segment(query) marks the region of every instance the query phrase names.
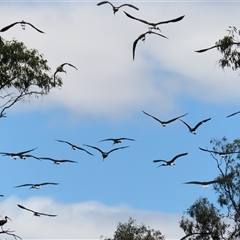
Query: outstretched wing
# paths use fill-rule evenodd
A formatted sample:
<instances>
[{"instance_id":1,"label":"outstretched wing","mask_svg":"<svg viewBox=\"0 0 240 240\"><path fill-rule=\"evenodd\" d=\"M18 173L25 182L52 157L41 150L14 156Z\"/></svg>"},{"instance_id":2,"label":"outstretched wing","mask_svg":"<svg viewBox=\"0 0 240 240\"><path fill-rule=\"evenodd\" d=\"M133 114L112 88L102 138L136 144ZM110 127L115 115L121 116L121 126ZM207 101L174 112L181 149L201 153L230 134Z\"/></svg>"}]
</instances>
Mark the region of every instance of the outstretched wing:
<instances>
[{"instance_id":1,"label":"outstretched wing","mask_svg":"<svg viewBox=\"0 0 240 240\"><path fill-rule=\"evenodd\" d=\"M182 16L181 16L177 18L165 21L162 21L155 24L157 25L164 24L172 22L177 22L181 20L186 16L184 15Z\"/></svg>"},{"instance_id":2,"label":"outstretched wing","mask_svg":"<svg viewBox=\"0 0 240 240\"><path fill-rule=\"evenodd\" d=\"M142 110L143 113L151 117L156 120L162 124L164 122L155 117L143 111Z\"/></svg>"},{"instance_id":3,"label":"outstretched wing","mask_svg":"<svg viewBox=\"0 0 240 240\"><path fill-rule=\"evenodd\" d=\"M236 111L238 112L235 112L227 116L227 118L228 118L237 114L240 113L240 111Z\"/></svg>"},{"instance_id":4,"label":"outstretched wing","mask_svg":"<svg viewBox=\"0 0 240 240\"><path fill-rule=\"evenodd\" d=\"M137 10L139 10L137 7L131 4L123 4L119 6L119 8L125 6L127 6L133 8Z\"/></svg>"},{"instance_id":5,"label":"outstretched wing","mask_svg":"<svg viewBox=\"0 0 240 240\"><path fill-rule=\"evenodd\" d=\"M24 23L29 25L39 32L42 33L46 33L37 28L33 25L31 23L25 22Z\"/></svg>"},{"instance_id":6,"label":"outstretched wing","mask_svg":"<svg viewBox=\"0 0 240 240\"><path fill-rule=\"evenodd\" d=\"M115 148L109 151L108 154L114 151L121 149L128 148L130 146L125 146L121 147Z\"/></svg>"},{"instance_id":7,"label":"outstretched wing","mask_svg":"<svg viewBox=\"0 0 240 240\"><path fill-rule=\"evenodd\" d=\"M102 153L104 153L101 149L97 148L97 147L85 144L82 145L87 146L97 150Z\"/></svg>"},{"instance_id":8,"label":"outstretched wing","mask_svg":"<svg viewBox=\"0 0 240 240\"><path fill-rule=\"evenodd\" d=\"M217 45L204 49L197 50L194 52L201 53L207 51L211 49L219 47L221 45Z\"/></svg>"},{"instance_id":9,"label":"outstretched wing","mask_svg":"<svg viewBox=\"0 0 240 240\"><path fill-rule=\"evenodd\" d=\"M188 154L189 153L181 153L183 154L179 154L174 157L171 161L172 162L176 160L178 158L182 156L184 156Z\"/></svg>"},{"instance_id":10,"label":"outstretched wing","mask_svg":"<svg viewBox=\"0 0 240 240\"><path fill-rule=\"evenodd\" d=\"M211 118L207 118L209 119L206 119L198 123L194 128L195 129L197 129L201 124L206 122L210 120L211 120Z\"/></svg>"},{"instance_id":11,"label":"outstretched wing","mask_svg":"<svg viewBox=\"0 0 240 240\"><path fill-rule=\"evenodd\" d=\"M102 1L98 3L97 6L98 6L108 3L109 4L114 8L113 4L108 1Z\"/></svg>"},{"instance_id":12,"label":"outstretched wing","mask_svg":"<svg viewBox=\"0 0 240 240\"><path fill-rule=\"evenodd\" d=\"M68 65L76 69L77 70L78 70L75 66L69 63L63 63L62 66L67 65Z\"/></svg>"},{"instance_id":13,"label":"outstretched wing","mask_svg":"<svg viewBox=\"0 0 240 240\"><path fill-rule=\"evenodd\" d=\"M17 153L17 155L22 155L26 153L28 153L36 149L37 149L37 147L29 150Z\"/></svg>"},{"instance_id":14,"label":"outstretched wing","mask_svg":"<svg viewBox=\"0 0 240 240\"><path fill-rule=\"evenodd\" d=\"M161 34L155 32L149 31L148 32L141 34L133 43L133 61L135 58L135 52L136 46L139 40L143 39L146 35L147 34L155 34L165 38L167 38L167 37Z\"/></svg>"},{"instance_id":15,"label":"outstretched wing","mask_svg":"<svg viewBox=\"0 0 240 240\"><path fill-rule=\"evenodd\" d=\"M30 212L36 213L34 211L23 206L19 204L17 204L17 206L28 211L32 211Z\"/></svg>"},{"instance_id":16,"label":"outstretched wing","mask_svg":"<svg viewBox=\"0 0 240 240\"><path fill-rule=\"evenodd\" d=\"M33 186L35 184L23 184L21 185L16 186L13 188L16 188L28 186Z\"/></svg>"},{"instance_id":17,"label":"outstretched wing","mask_svg":"<svg viewBox=\"0 0 240 240\"><path fill-rule=\"evenodd\" d=\"M144 20L131 16L131 15L124 11L124 12L126 15L127 16L132 19L139 21L146 24L150 24L150 23Z\"/></svg>"},{"instance_id":18,"label":"outstretched wing","mask_svg":"<svg viewBox=\"0 0 240 240\"><path fill-rule=\"evenodd\" d=\"M168 121L165 122L168 123L169 123L174 121L178 119L187 115L188 113L185 114L180 116L172 119Z\"/></svg>"},{"instance_id":19,"label":"outstretched wing","mask_svg":"<svg viewBox=\"0 0 240 240\"><path fill-rule=\"evenodd\" d=\"M1 29L0 32L2 32L6 31L10 28L19 23L20 22L16 22L14 23L13 23Z\"/></svg>"}]
</instances>

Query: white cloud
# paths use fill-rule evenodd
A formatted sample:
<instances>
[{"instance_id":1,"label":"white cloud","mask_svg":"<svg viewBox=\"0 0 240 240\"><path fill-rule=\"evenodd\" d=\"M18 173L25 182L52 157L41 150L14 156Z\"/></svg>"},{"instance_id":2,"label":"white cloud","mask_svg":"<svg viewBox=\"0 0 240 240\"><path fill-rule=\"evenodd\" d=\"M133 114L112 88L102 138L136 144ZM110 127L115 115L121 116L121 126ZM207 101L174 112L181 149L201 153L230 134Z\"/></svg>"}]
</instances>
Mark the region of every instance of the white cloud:
<instances>
[{"instance_id":1,"label":"white cloud","mask_svg":"<svg viewBox=\"0 0 240 240\"><path fill-rule=\"evenodd\" d=\"M136 220L138 225L142 223L156 230L160 230L165 235L167 239L178 238L184 235L178 225L181 218L180 214L173 214L157 212L146 211L132 208L126 205L108 206L96 201L91 201L68 204L64 204L47 197L32 197L26 200L22 200L16 197L10 197L0 203L1 215L10 217L12 221L5 224L3 228L6 229L15 230L15 233L24 239L100 239L100 236L108 237L112 237L116 229L119 222L126 223L130 217ZM39 217L34 217L32 213L24 210L17 207L17 203L35 211L52 214L57 214L57 217L47 217L43 216Z\"/></svg>"},{"instance_id":2,"label":"white cloud","mask_svg":"<svg viewBox=\"0 0 240 240\"><path fill-rule=\"evenodd\" d=\"M145 43L139 42L136 51L136 60L132 60L132 43L139 35L147 30L145 25L137 21L127 18L121 10L114 16L110 7L105 5L98 7L95 2L87 3L37 3L29 5L21 4L16 7L12 6L10 15L7 4L2 6L6 8L3 16L6 25L13 22L12 15L16 20L26 16L26 21L32 22L47 34L39 34L28 26L24 33L18 25L11 29L2 36L10 39L14 36L19 40L25 42L28 47L40 49L38 50L45 55L54 73L56 67L64 62L69 62L78 67L78 71L66 66L67 74L59 73L63 80L64 84L62 89L54 91L40 103L33 106L45 107L63 106L78 115L85 114L104 116L111 118L124 118L137 109L141 109L150 103L155 103L152 107L159 111L175 111L178 107L179 98L186 97L217 103L239 101L239 87L240 83L238 73L226 70L226 74L215 64L221 55L215 50L198 55L194 50L210 46L214 44L216 40L223 37L229 25L234 25L238 20L237 3L189 3L185 2L175 3L144 3L136 2L141 10L124 9L135 16L152 21L157 21L185 15L185 17L181 22L162 25L162 33L170 38L168 40L152 35L148 35Z\"/></svg>"}]
</instances>

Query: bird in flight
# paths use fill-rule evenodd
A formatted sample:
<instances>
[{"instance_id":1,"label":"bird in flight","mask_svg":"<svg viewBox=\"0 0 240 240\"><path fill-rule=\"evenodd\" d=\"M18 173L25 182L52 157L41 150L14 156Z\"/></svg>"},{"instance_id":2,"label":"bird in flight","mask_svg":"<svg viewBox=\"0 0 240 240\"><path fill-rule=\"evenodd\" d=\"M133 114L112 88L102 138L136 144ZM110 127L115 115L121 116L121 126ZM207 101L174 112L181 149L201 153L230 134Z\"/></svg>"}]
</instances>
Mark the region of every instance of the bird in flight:
<instances>
[{"instance_id":1,"label":"bird in flight","mask_svg":"<svg viewBox=\"0 0 240 240\"><path fill-rule=\"evenodd\" d=\"M98 142L109 141L113 141L113 146L115 144L122 143L123 139L124 140L136 141L134 139L130 138L106 138L108 139L104 139Z\"/></svg>"},{"instance_id":2,"label":"bird in flight","mask_svg":"<svg viewBox=\"0 0 240 240\"><path fill-rule=\"evenodd\" d=\"M137 18L132 16L126 12L124 10L124 12L129 18L139 21L148 25L149 31L150 31L154 30L152 29L157 30L161 31L159 27L158 26L158 25L163 24L165 24L173 22L177 22L183 19L184 17L184 15L177 18L165 21L157 22L158 23L153 23Z\"/></svg>"},{"instance_id":3,"label":"bird in flight","mask_svg":"<svg viewBox=\"0 0 240 240\"><path fill-rule=\"evenodd\" d=\"M231 154L240 153L240 152L231 152L225 151L227 152L222 152L211 150L206 149L199 147L200 150L212 153L220 155L221 157L225 157L226 155Z\"/></svg>"},{"instance_id":4,"label":"bird in flight","mask_svg":"<svg viewBox=\"0 0 240 240\"><path fill-rule=\"evenodd\" d=\"M144 33L139 36L133 43L133 61L135 58L135 52L136 46L139 40L142 40L144 42L146 38L146 35L149 34L155 34L164 38L168 39L167 37L161 34L151 31L148 31Z\"/></svg>"},{"instance_id":5,"label":"bird in flight","mask_svg":"<svg viewBox=\"0 0 240 240\"><path fill-rule=\"evenodd\" d=\"M45 183L35 184L26 184L15 186L15 188L23 187L28 186L30 186L29 190L30 189L32 188L39 189L41 188L41 186L46 185L57 185L60 183L47 182L43 182Z\"/></svg>"},{"instance_id":6,"label":"bird in flight","mask_svg":"<svg viewBox=\"0 0 240 240\"><path fill-rule=\"evenodd\" d=\"M56 68L56 71L54 73L54 81L55 83L55 78L57 73L59 72L63 72L68 73L62 68L66 65L68 65L76 69L77 70L78 70L75 66L69 63L64 63L62 64Z\"/></svg>"},{"instance_id":7,"label":"bird in flight","mask_svg":"<svg viewBox=\"0 0 240 240\"><path fill-rule=\"evenodd\" d=\"M129 147L130 146L127 146L115 148L107 152L105 152L98 148L97 147L85 144L82 145L87 146L97 150L102 154L103 160L112 152L117 150L122 149Z\"/></svg>"},{"instance_id":8,"label":"bird in flight","mask_svg":"<svg viewBox=\"0 0 240 240\"><path fill-rule=\"evenodd\" d=\"M196 134L196 131L199 126L203 123L207 122L208 121L212 119L210 118L200 121L198 124L197 123L195 127L191 128L187 123L180 119L179 120L183 122L188 128L189 130L192 134Z\"/></svg>"},{"instance_id":9,"label":"bird in flight","mask_svg":"<svg viewBox=\"0 0 240 240\"><path fill-rule=\"evenodd\" d=\"M111 2L107 1L102 1L98 3L97 6L100 6L107 3L111 5L113 10L114 15L121 7L127 6L133 8L137 10L139 10L137 7L131 4L123 4L117 7L112 4Z\"/></svg>"},{"instance_id":10,"label":"bird in flight","mask_svg":"<svg viewBox=\"0 0 240 240\"><path fill-rule=\"evenodd\" d=\"M240 113L240 111L236 111L238 112L235 112L227 116L227 118L228 118Z\"/></svg>"},{"instance_id":11,"label":"bird in flight","mask_svg":"<svg viewBox=\"0 0 240 240\"><path fill-rule=\"evenodd\" d=\"M183 154L179 154L174 157L169 161L163 160L153 160L154 163L159 162L165 162L165 164L160 165L157 167L164 166L170 166L175 165L175 160L180 157L187 155L189 153L181 153Z\"/></svg>"},{"instance_id":12,"label":"bird in flight","mask_svg":"<svg viewBox=\"0 0 240 240\"><path fill-rule=\"evenodd\" d=\"M26 159L28 157L33 157L37 159L38 158L31 155L26 155L26 153L28 153L36 149L38 147L31 149L29 150L16 153L0 152L0 154L2 154L4 156L9 156L15 160L18 158L22 159Z\"/></svg>"},{"instance_id":13,"label":"bird in flight","mask_svg":"<svg viewBox=\"0 0 240 240\"><path fill-rule=\"evenodd\" d=\"M167 126L168 124L178 119L187 115L188 113L185 114L174 118L167 121L162 121L155 117L143 111L142 110L143 113L151 117L161 123L163 127Z\"/></svg>"},{"instance_id":14,"label":"bird in flight","mask_svg":"<svg viewBox=\"0 0 240 240\"><path fill-rule=\"evenodd\" d=\"M202 181L204 182L198 181L193 181L183 183L185 184L193 184L202 185L203 187L207 187L211 184L218 183L220 182L217 180L213 180L211 181Z\"/></svg>"},{"instance_id":15,"label":"bird in flight","mask_svg":"<svg viewBox=\"0 0 240 240\"><path fill-rule=\"evenodd\" d=\"M1 29L0 32L2 32L6 31L12 27L17 24L20 24L21 25L23 30L25 30L25 26L28 25L29 25L39 32L42 33L46 33L40 30L30 23L28 22L26 22L22 20L22 21L15 22Z\"/></svg>"},{"instance_id":16,"label":"bird in flight","mask_svg":"<svg viewBox=\"0 0 240 240\"><path fill-rule=\"evenodd\" d=\"M66 159L62 160L57 160L52 158L46 157L41 157L40 159L52 161L53 163L59 165L59 164L67 162L72 163L78 163L76 161L70 160L64 160Z\"/></svg>"},{"instance_id":17,"label":"bird in flight","mask_svg":"<svg viewBox=\"0 0 240 240\"><path fill-rule=\"evenodd\" d=\"M93 154L83 148L82 148L71 143L66 141L60 140L56 140L56 141L65 143L71 146L73 150L78 150L76 149L84 151L90 155L94 155Z\"/></svg>"},{"instance_id":18,"label":"bird in flight","mask_svg":"<svg viewBox=\"0 0 240 240\"><path fill-rule=\"evenodd\" d=\"M24 209L28 211L33 212L34 216L36 216L40 217L42 215L51 217L55 217L58 215L47 214L39 212L34 211L23 206L19 204L17 204L18 207Z\"/></svg>"}]
</instances>

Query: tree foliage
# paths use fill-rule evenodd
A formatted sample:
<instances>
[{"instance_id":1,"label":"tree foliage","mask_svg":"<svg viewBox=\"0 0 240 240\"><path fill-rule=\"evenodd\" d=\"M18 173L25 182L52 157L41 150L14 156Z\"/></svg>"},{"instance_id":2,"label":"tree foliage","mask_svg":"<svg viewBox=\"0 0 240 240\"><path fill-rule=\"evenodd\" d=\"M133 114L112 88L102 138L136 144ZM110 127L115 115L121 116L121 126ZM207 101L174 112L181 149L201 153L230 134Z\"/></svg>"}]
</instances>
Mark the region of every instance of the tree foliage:
<instances>
[{"instance_id":1,"label":"tree foliage","mask_svg":"<svg viewBox=\"0 0 240 240\"><path fill-rule=\"evenodd\" d=\"M217 41L214 46L205 49L197 50L198 53L204 52L214 48L217 48L218 52L219 50L223 56L219 61L218 59L219 66L223 69L226 67L230 67L235 71L239 69L240 67L240 54L239 50L240 44L238 37L240 34L240 30L237 30L237 28L233 26L233 27L230 26L228 30L228 35Z\"/></svg>"},{"instance_id":2,"label":"tree foliage","mask_svg":"<svg viewBox=\"0 0 240 240\"><path fill-rule=\"evenodd\" d=\"M42 54L39 54L38 50L34 49L28 49L23 43L16 40L7 41L0 37L0 117L5 116L5 111L19 101L25 101L29 100L31 96L42 96L47 95L52 88L57 87L62 87L62 82L60 77L56 77L55 82L51 73L50 75L50 68L47 64L47 60L44 59Z\"/></svg>"},{"instance_id":3,"label":"tree foliage","mask_svg":"<svg viewBox=\"0 0 240 240\"><path fill-rule=\"evenodd\" d=\"M162 240L166 239L164 237L159 230L150 229L150 227L146 227L144 224L138 225L137 225L135 220L131 218L130 217L127 223L122 223L120 222L117 227L117 229L114 234L113 238L104 238L104 240Z\"/></svg>"},{"instance_id":4,"label":"tree foliage","mask_svg":"<svg viewBox=\"0 0 240 240\"><path fill-rule=\"evenodd\" d=\"M233 240L240 238L240 161L240 139L235 139L232 143L228 143L226 136L220 140L215 139L211 140L211 144L213 144L213 149L214 153L210 153L216 164L220 174L215 178L219 181L213 184L213 188L217 196L217 200L218 208L206 198L201 197L192 205L188 208L187 213L191 219L185 218L184 216L180 222L180 226L186 234L197 233L209 233L209 235L201 236L202 235L195 236L191 239L201 240L199 239L211 239L211 237ZM225 153L222 157L219 153Z\"/></svg>"}]
</instances>

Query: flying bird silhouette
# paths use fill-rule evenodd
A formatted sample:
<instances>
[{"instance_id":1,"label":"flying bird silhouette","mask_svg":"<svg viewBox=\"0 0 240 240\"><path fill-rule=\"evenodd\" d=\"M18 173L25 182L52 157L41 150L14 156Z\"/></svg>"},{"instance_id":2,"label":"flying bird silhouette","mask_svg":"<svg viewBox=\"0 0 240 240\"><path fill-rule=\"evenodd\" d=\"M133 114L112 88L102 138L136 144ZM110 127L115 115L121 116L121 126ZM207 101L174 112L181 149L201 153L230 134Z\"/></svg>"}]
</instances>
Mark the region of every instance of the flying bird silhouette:
<instances>
[{"instance_id":1,"label":"flying bird silhouette","mask_svg":"<svg viewBox=\"0 0 240 240\"><path fill-rule=\"evenodd\" d=\"M121 7L127 6L133 8L137 10L139 10L137 7L131 4L123 4L117 7L112 4L111 2L107 1L101 1L103 2L99 2L97 5L99 6L107 3L111 5L112 7L114 15Z\"/></svg>"},{"instance_id":2,"label":"flying bird silhouette","mask_svg":"<svg viewBox=\"0 0 240 240\"><path fill-rule=\"evenodd\" d=\"M30 190L32 188L39 189L42 187L40 186L47 185L57 185L60 183L47 182L43 182L45 183L35 184L24 184L16 186L14 187L16 188L28 186L32 186L28 189Z\"/></svg>"},{"instance_id":3,"label":"flying bird silhouette","mask_svg":"<svg viewBox=\"0 0 240 240\"><path fill-rule=\"evenodd\" d=\"M159 162L165 162L165 164L160 165L157 167L164 166L170 166L175 165L175 160L180 157L187 155L189 153L181 153L183 154L179 154L174 157L169 161L163 160L153 160L154 163Z\"/></svg>"},{"instance_id":4,"label":"flying bird silhouette","mask_svg":"<svg viewBox=\"0 0 240 240\"><path fill-rule=\"evenodd\" d=\"M185 114L169 120L167 121L162 121L155 117L143 111L142 110L143 113L151 117L161 123L163 127L167 126L168 124L178 119L187 115L188 113Z\"/></svg>"},{"instance_id":5,"label":"flying bird silhouette","mask_svg":"<svg viewBox=\"0 0 240 240\"><path fill-rule=\"evenodd\" d=\"M199 147L200 150L212 153L219 155L222 157L224 157L229 154L231 154L240 153L240 152L227 152L229 151L222 152L211 150L206 149Z\"/></svg>"},{"instance_id":6,"label":"flying bird silhouette","mask_svg":"<svg viewBox=\"0 0 240 240\"><path fill-rule=\"evenodd\" d=\"M173 22L177 22L183 19L184 17L184 15L177 18L165 21L157 22L158 23L153 23L137 18L132 16L126 12L124 10L124 12L129 18L139 21L148 25L149 31L152 31L153 29L161 31L159 27L156 27L161 24L165 24Z\"/></svg>"},{"instance_id":7,"label":"flying bird silhouette","mask_svg":"<svg viewBox=\"0 0 240 240\"><path fill-rule=\"evenodd\" d=\"M167 37L161 34L151 31L148 31L144 33L139 36L133 43L133 61L135 58L135 52L136 46L139 40L142 40L144 42L146 38L146 35L149 34L155 34L164 38L168 39Z\"/></svg>"},{"instance_id":8,"label":"flying bird silhouette","mask_svg":"<svg viewBox=\"0 0 240 240\"><path fill-rule=\"evenodd\" d=\"M213 46L208 48L197 50L194 52L201 53L207 51L214 48L220 47L220 45L215 45Z\"/></svg>"},{"instance_id":9,"label":"flying bird silhouette","mask_svg":"<svg viewBox=\"0 0 240 240\"><path fill-rule=\"evenodd\" d=\"M191 128L187 123L180 119L179 120L183 122L188 128L189 130L192 134L196 134L196 131L199 126L203 123L207 122L208 121L212 119L210 118L200 121L198 124L197 123L195 127Z\"/></svg>"},{"instance_id":10,"label":"flying bird silhouette","mask_svg":"<svg viewBox=\"0 0 240 240\"><path fill-rule=\"evenodd\" d=\"M122 143L123 139L124 140L136 141L134 139L130 138L106 138L108 139L104 139L98 142L109 141L113 141L113 146L115 144Z\"/></svg>"},{"instance_id":11,"label":"flying bird silhouette","mask_svg":"<svg viewBox=\"0 0 240 240\"><path fill-rule=\"evenodd\" d=\"M40 30L30 23L28 22L26 22L22 20L22 21L15 22L1 29L0 32L2 32L6 31L12 27L17 24L20 24L21 25L23 30L25 30L25 26L28 25L29 25L39 32L42 33L46 33Z\"/></svg>"},{"instance_id":12,"label":"flying bird silhouette","mask_svg":"<svg viewBox=\"0 0 240 240\"><path fill-rule=\"evenodd\" d=\"M227 116L227 118L228 118L240 113L240 111L236 111L238 112L235 112Z\"/></svg>"},{"instance_id":13,"label":"flying bird silhouette","mask_svg":"<svg viewBox=\"0 0 240 240\"><path fill-rule=\"evenodd\" d=\"M19 204L17 204L18 207L24 209L28 211L33 212L34 216L36 216L40 217L41 215L46 216L52 217L56 217L57 215L48 214L35 211L34 211L23 206Z\"/></svg>"},{"instance_id":14,"label":"flying bird silhouette","mask_svg":"<svg viewBox=\"0 0 240 240\"><path fill-rule=\"evenodd\" d=\"M3 230L2 226L7 223L8 220L12 221L9 217L5 216L5 218L1 220L0 221L0 225L2 229L2 232Z\"/></svg>"},{"instance_id":15,"label":"flying bird silhouette","mask_svg":"<svg viewBox=\"0 0 240 240\"><path fill-rule=\"evenodd\" d=\"M65 143L71 146L73 150L78 150L76 149L84 151L90 155L94 155L93 154L83 148L82 148L71 143L66 141L61 140L57 140L56 138L56 141L60 142Z\"/></svg>"},{"instance_id":16,"label":"flying bird silhouette","mask_svg":"<svg viewBox=\"0 0 240 240\"><path fill-rule=\"evenodd\" d=\"M0 152L0 154L2 154L4 156L9 156L15 160L18 158L22 159L26 159L28 157L32 157L37 158L31 155L26 155L26 153L28 153L36 149L38 147L31 149L29 150L16 153L2 152Z\"/></svg>"},{"instance_id":17,"label":"flying bird silhouette","mask_svg":"<svg viewBox=\"0 0 240 240\"><path fill-rule=\"evenodd\" d=\"M52 158L46 157L41 157L40 159L44 160L48 160L53 162L55 164L59 165L59 164L67 162L72 163L78 163L76 161L70 160L64 160L66 159L61 160L57 160Z\"/></svg>"},{"instance_id":18,"label":"flying bird silhouette","mask_svg":"<svg viewBox=\"0 0 240 240\"><path fill-rule=\"evenodd\" d=\"M75 66L69 63L64 63L62 64L56 68L56 71L54 73L54 84L55 82L55 78L57 73L59 72L63 72L68 73L62 68L66 65L68 65L76 69L77 70L78 70Z\"/></svg>"},{"instance_id":19,"label":"flying bird silhouette","mask_svg":"<svg viewBox=\"0 0 240 240\"><path fill-rule=\"evenodd\" d=\"M105 152L98 148L97 147L85 144L82 145L87 146L97 150L102 154L103 160L112 152L117 150L122 149L129 147L130 146L127 146L115 148L107 152Z\"/></svg>"},{"instance_id":20,"label":"flying bird silhouette","mask_svg":"<svg viewBox=\"0 0 240 240\"><path fill-rule=\"evenodd\" d=\"M193 184L202 185L203 187L207 187L211 184L218 183L220 182L217 180L213 180L211 181L202 181L204 182L198 181L193 181L182 183L185 184Z\"/></svg>"}]
</instances>

